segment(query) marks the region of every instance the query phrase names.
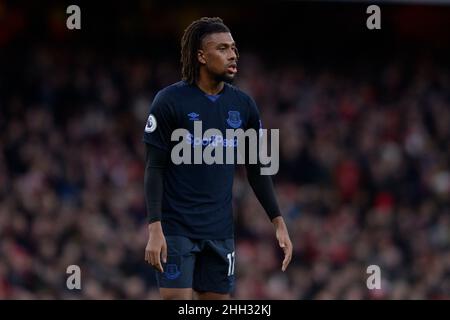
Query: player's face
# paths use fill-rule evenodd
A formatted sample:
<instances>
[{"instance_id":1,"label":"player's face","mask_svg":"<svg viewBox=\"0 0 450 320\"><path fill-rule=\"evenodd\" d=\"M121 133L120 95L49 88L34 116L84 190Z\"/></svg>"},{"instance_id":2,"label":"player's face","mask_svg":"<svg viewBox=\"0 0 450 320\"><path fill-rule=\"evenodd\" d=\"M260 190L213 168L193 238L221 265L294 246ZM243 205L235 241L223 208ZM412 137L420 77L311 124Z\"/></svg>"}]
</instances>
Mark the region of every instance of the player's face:
<instances>
[{"instance_id":1,"label":"player's face","mask_svg":"<svg viewBox=\"0 0 450 320\"><path fill-rule=\"evenodd\" d=\"M198 52L198 58L201 65L205 66L206 70L217 80L222 81L231 82L237 72L237 51L235 43L230 33L225 32L223 33L215 33L207 35L203 40L202 47Z\"/></svg>"}]
</instances>

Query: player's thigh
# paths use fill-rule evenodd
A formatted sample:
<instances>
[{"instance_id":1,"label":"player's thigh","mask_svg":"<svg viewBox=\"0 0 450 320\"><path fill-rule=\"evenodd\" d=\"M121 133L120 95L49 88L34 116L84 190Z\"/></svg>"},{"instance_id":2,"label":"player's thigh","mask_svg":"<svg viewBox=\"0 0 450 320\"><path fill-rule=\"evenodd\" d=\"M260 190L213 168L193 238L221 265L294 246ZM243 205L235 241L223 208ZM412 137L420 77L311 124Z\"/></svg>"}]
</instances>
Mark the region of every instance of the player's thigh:
<instances>
[{"instance_id":1,"label":"player's thigh","mask_svg":"<svg viewBox=\"0 0 450 320\"><path fill-rule=\"evenodd\" d=\"M193 290L190 288L161 288L159 289L161 297L164 300L192 300L193 298Z\"/></svg>"},{"instance_id":2,"label":"player's thigh","mask_svg":"<svg viewBox=\"0 0 450 320\"><path fill-rule=\"evenodd\" d=\"M157 279L160 292L162 297L170 297L176 294L183 295L190 295L192 299L193 276L195 263L195 253L197 246L197 244L188 238L179 236L167 236L166 238L168 254L167 255L167 262L162 264L164 272L157 272Z\"/></svg>"},{"instance_id":3,"label":"player's thigh","mask_svg":"<svg viewBox=\"0 0 450 320\"><path fill-rule=\"evenodd\" d=\"M198 294L199 298L203 297L208 298L214 295L214 299L227 298L234 289L234 284L235 280L234 273L234 239L227 239L225 240L204 240L202 244L202 251L197 254L195 265L193 288Z\"/></svg>"},{"instance_id":4,"label":"player's thigh","mask_svg":"<svg viewBox=\"0 0 450 320\"><path fill-rule=\"evenodd\" d=\"M223 294L212 292L199 292L195 291L195 295L197 299L202 300L227 300L231 299L231 297L229 293L225 294Z\"/></svg>"}]
</instances>

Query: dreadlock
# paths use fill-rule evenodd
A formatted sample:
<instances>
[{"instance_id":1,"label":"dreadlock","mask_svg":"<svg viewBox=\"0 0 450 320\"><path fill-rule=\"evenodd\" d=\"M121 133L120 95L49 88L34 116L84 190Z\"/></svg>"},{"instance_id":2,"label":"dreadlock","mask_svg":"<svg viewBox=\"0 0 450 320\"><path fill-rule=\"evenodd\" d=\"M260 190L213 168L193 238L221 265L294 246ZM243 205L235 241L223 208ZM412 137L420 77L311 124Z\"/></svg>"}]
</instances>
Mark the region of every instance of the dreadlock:
<instances>
[{"instance_id":1,"label":"dreadlock","mask_svg":"<svg viewBox=\"0 0 450 320\"><path fill-rule=\"evenodd\" d=\"M181 42L181 53L182 75L182 80L183 80L190 84L195 83L198 78L199 72L199 63L197 57L197 52L201 45L201 43L205 36L213 33L230 32L229 28L224 24L221 18L216 17L212 18L207 17L203 17L191 23L185 30Z\"/></svg>"}]
</instances>

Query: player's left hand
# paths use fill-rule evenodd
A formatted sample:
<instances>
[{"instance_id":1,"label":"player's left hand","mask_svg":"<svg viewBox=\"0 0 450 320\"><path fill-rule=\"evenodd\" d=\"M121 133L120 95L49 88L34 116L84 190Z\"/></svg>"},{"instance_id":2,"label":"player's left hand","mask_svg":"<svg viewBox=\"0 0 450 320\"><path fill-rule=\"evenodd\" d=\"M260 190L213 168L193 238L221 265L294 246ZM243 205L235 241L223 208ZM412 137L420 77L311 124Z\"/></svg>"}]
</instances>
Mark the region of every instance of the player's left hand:
<instances>
[{"instance_id":1,"label":"player's left hand","mask_svg":"<svg viewBox=\"0 0 450 320\"><path fill-rule=\"evenodd\" d=\"M282 271L284 272L287 268L291 260L292 256L293 248L286 225L284 221L283 217L280 216L275 218L272 221L275 227L276 231L276 237L279 243L279 246L283 249L284 253L284 259L282 265Z\"/></svg>"}]
</instances>

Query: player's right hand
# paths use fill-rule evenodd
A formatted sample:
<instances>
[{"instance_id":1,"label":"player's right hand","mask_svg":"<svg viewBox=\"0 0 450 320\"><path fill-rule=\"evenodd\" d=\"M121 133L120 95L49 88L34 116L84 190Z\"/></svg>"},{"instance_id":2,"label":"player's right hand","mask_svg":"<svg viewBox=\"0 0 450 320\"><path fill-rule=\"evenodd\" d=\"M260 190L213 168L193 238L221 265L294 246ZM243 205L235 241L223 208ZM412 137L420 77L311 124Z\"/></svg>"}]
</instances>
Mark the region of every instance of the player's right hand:
<instances>
[{"instance_id":1,"label":"player's right hand","mask_svg":"<svg viewBox=\"0 0 450 320\"><path fill-rule=\"evenodd\" d=\"M149 224L149 237L147 245L145 251L145 260L160 272L164 272L161 261L166 264L167 258L167 244L162 230L161 223L158 221Z\"/></svg>"}]
</instances>

